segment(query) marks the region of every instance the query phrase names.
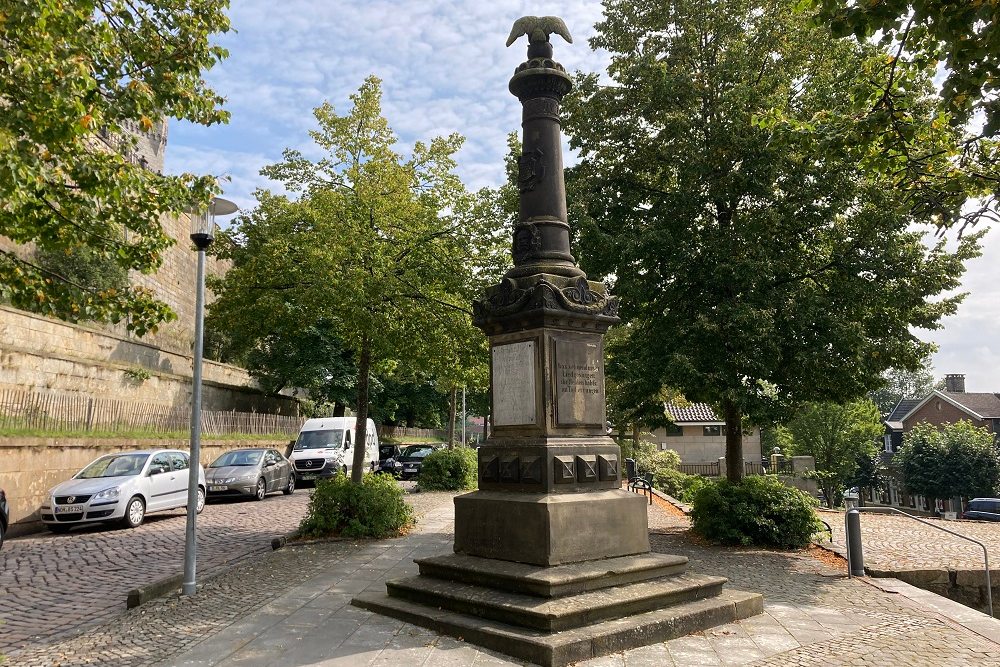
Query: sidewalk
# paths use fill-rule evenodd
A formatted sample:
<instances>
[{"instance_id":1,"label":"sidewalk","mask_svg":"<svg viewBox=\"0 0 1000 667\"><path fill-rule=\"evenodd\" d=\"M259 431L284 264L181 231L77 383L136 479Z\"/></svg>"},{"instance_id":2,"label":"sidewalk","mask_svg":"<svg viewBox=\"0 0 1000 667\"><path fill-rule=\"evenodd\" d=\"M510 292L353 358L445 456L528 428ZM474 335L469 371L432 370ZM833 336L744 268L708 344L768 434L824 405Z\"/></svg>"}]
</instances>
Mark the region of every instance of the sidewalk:
<instances>
[{"instance_id":1,"label":"sidewalk","mask_svg":"<svg viewBox=\"0 0 1000 667\"><path fill-rule=\"evenodd\" d=\"M381 590L386 579L416 572L412 558L451 550L453 507L448 496L421 499L427 509L414 533L401 539L364 543L336 542L290 547L207 584L195 599L168 598L130 612L117 623L101 627L74 640L13 658L10 665L90 664L234 667L238 665L271 666L466 666L523 664L465 643L349 606L354 593L371 588ZM704 633L581 663L580 667L727 665L925 665L932 667L1000 664L1000 622L937 597L934 607L927 603L927 594L895 580L845 579L843 573L803 553L738 550L704 546L688 537L686 518L674 516L655 505L649 509L653 550L689 556L692 571L728 576L732 586L765 594L765 614ZM245 591L245 585L260 583L260 599Z\"/></svg>"}]
</instances>

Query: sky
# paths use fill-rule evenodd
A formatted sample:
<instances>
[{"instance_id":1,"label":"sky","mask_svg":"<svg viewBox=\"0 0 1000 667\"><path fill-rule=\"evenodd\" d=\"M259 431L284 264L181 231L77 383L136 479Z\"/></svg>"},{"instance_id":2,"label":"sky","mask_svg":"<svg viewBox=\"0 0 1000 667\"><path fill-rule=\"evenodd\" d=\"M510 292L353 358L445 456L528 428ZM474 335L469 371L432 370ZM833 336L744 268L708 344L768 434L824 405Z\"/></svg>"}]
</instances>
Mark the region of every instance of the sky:
<instances>
[{"instance_id":1,"label":"sky","mask_svg":"<svg viewBox=\"0 0 1000 667\"><path fill-rule=\"evenodd\" d=\"M307 155L314 154L307 132L315 126L312 109L329 100L341 114L349 110L348 96L372 73L383 80L383 111L406 153L413 142L456 132L467 138L457 157L459 174L470 189L501 184L507 133L520 128L520 105L506 88L515 67L525 59L526 37L506 49L505 45L513 21L524 15L558 15L564 19L575 41L570 46L554 35L555 57L569 71L603 72L608 54L591 50L587 43L603 13L600 2L593 0L546 2L447 0L286 0L280 3L261 0L233 0L229 15L235 30L215 40L230 50L230 57L206 73L206 80L225 98L232 117L228 125L204 127L174 121L169 130L165 170L225 176L224 195L244 208L253 208L255 188L281 189L258 174L262 166L280 161L284 148L297 148ZM933 358L934 374L965 373L967 391L1000 391L1000 231L986 233L983 257L969 262L962 290L969 293L956 315L945 319L941 330L914 332L940 348Z\"/></svg>"}]
</instances>

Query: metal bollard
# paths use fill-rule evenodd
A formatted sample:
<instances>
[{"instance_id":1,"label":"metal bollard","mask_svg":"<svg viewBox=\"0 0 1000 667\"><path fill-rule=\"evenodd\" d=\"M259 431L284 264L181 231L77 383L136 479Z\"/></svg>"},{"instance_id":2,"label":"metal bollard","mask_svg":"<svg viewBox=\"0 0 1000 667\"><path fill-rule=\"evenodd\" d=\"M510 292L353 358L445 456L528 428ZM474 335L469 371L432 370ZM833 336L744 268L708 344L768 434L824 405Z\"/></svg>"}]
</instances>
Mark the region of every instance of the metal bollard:
<instances>
[{"instance_id":1,"label":"metal bollard","mask_svg":"<svg viewBox=\"0 0 1000 667\"><path fill-rule=\"evenodd\" d=\"M846 535L848 556L849 564L848 562L849 574L852 576L865 576L864 561L862 546L860 520L860 512L856 509L852 509L846 512Z\"/></svg>"}]
</instances>

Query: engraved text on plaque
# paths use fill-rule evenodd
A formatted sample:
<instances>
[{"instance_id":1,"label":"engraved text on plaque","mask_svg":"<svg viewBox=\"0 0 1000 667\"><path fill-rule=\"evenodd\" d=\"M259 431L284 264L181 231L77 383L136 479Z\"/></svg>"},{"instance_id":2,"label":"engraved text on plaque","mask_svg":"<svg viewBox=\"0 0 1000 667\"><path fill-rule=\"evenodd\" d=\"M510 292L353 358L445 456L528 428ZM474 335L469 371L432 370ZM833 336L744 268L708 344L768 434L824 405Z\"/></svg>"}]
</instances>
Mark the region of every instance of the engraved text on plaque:
<instances>
[{"instance_id":1,"label":"engraved text on plaque","mask_svg":"<svg viewBox=\"0 0 1000 667\"><path fill-rule=\"evenodd\" d=\"M605 419L604 410L604 394L602 352L599 342L558 340L554 340L554 387L556 395L556 415L558 425L603 424Z\"/></svg>"}]
</instances>

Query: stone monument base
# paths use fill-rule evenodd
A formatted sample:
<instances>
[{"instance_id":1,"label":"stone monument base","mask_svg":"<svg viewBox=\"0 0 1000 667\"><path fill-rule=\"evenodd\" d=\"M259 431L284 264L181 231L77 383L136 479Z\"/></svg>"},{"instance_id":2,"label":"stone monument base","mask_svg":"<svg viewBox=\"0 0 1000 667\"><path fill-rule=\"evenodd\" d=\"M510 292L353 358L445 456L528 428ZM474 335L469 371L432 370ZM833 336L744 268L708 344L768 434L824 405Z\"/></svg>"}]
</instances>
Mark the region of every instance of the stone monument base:
<instances>
[{"instance_id":1,"label":"stone monument base","mask_svg":"<svg viewBox=\"0 0 1000 667\"><path fill-rule=\"evenodd\" d=\"M455 551L474 556L550 566L579 561L646 553L649 549L646 502L644 497L619 489L561 494L547 494L494 491L477 491L455 497Z\"/></svg>"},{"instance_id":2,"label":"stone monument base","mask_svg":"<svg viewBox=\"0 0 1000 667\"><path fill-rule=\"evenodd\" d=\"M536 664L553 667L671 639L762 613L762 595L723 589L726 578L686 573L686 557L648 553L546 567L458 554L417 560L420 576L387 582L387 593L361 593L351 604L418 625Z\"/></svg>"}]
</instances>

